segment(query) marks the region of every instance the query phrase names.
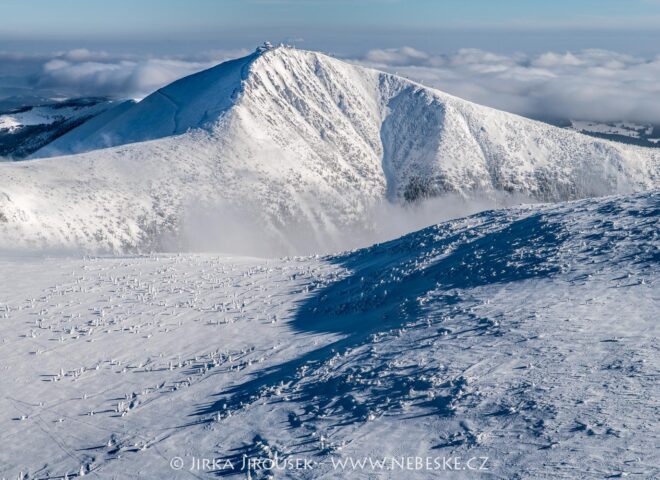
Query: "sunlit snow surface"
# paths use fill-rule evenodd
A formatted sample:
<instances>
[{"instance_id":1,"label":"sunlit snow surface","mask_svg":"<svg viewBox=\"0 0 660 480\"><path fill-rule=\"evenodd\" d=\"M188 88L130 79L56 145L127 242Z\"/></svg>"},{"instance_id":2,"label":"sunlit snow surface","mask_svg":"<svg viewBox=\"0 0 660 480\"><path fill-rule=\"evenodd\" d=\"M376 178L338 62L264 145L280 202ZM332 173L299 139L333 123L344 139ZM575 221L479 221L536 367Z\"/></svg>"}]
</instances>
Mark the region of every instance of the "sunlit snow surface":
<instances>
[{"instance_id":1,"label":"sunlit snow surface","mask_svg":"<svg viewBox=\"0 0 660 480\"><path fill-rule=\"evenodd\" d=\"M435 226L385 244L337 256L267 260L201 255L52 258L5 256L0 261L0 445L0 477L61 478L83 473L94 478L264 478L270 473L259 469L247 473L242 458L308 459L314 467L270 472L277 478L601 478L613 477L650 478L658 477L658 283L660 192L489 212ZM398 457L488 457L487 470L440 472L426 469L387 471L333 466L332 460ZM194 467L193 459L224 459L214 471ZM185 462L181 471L171 468L175 457Z\"/></svg>"}]
</instances>

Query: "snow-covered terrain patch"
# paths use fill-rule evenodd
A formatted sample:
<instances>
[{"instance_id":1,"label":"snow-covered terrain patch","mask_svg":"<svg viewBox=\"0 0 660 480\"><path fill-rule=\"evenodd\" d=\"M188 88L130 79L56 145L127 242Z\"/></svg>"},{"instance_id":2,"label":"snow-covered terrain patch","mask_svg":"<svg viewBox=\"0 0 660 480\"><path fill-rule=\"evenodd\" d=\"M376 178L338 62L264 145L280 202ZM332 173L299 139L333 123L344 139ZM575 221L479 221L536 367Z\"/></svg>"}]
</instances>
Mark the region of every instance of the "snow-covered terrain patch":
<instances>
[{"instance_id":1,"label":"snow-covered terrain patch","mask_svg":"<svg viewBox=\"0 0 660 480\"><path fill-rule=\"evenodd\" d=\"M82 115L89 114L93 114L95 110L103 109L103 105L91 105L96 108L82 108L82 113L80 106L63 106L59 108L57 104L51 105L31 107L23 109L19 109L15 112L0 115L0 129L7 129L11 131L22 126L43 125L48 125L60 120L69 119Z\"/></svg>"},{"instance_id":2,"label":"snow-covered terrain patch","mask_svg":"<svg viewBox=\"0 0 660 480\"><path fill-rule=\"evenodd\" d=\"M577 131L582 132L587 132L626 136L634 138L639 138L642 133L649 135L653 132L653 125L640 125L624 122L620 122L612 124L608 124L586 121L571 120L572 128Z\"/></svg>"},{"instance_id":3,"label":"snow-covered terrain patch","mask_svg":"<svg viewBox=\"0 0 660 480\"><path fill-rule=\"evenodd\" d=\"M487 212L434 226L388 243L335 256L265 260L207 255L165 255L69 258L4 255L0 261L0 403L0 475L9 478L62 478L91 473L101 478L267 478L402 478L558 478L657 477L658 338L657 333L660 192ZM471 467L449 472L443 458L451 464ZM266 471L276 458L284 470Z\"/></svg>"},{"instance_id":4,"label":"snow-covered terrain patch","mask_svg":"<svg viewBox=\"0 0 660 480\"><path fill-rule=\"evenodd\" d=\"M0 156L9 157L17 160L27 156L43 147L67 132L83 124L93 118L114 109L116 102L101 98L80 98L76 99L55 99L35 105L24 105L0 111Z\"/></svg>"},{"instance_id":5,"label":"snow-covered terrain patch","mask_svg":"<svg viewBox=\"0 0 660 480\"><path fill-rule=\"evenodd\" d=\"M630 122L616 122L608 123L580 120L571 120L568 128L579 132L599 138L647 147L656 147L657 143L653 137L658 131L658 127L651 124L638 124ZM563 125L565 122L559 122Z\"/></svg>"},{"instance_id":6,"label":"snow-covered terrain patch","mask_svg":"<svg viewBox=\"0 0 660 480\"><path fill-rule=\"evenodd\" d=\"M625 122L609 123L590 122L579 120L571 120L571 127L578 132L593 133L602 133L610 135L618 135L624 137L639 138L643 135L651 135L653 132L653 125L638 125L634 123Z\"/></svg>"}]
</instances>

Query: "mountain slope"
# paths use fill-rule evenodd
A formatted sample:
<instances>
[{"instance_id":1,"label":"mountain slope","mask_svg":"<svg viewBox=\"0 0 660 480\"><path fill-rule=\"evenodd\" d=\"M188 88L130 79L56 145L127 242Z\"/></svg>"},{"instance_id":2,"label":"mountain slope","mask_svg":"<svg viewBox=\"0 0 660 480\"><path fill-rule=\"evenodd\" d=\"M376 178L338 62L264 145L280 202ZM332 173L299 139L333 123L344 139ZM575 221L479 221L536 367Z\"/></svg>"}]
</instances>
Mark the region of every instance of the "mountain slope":
<instances>
[{"instance_id":1,"label":"mountain slope","mask_svg":"<svg viewBox=\"0 0 660 480\"><path fill-rule=\"evenodd\" d=\"M94 131L77 134L75 138L59 142L56 149L46 148L32 156L38 158L75 153L122 144L140 142L184 133L191 128L197 128L216 119L232 105L239 92L241 83L250 64L259 55L255 53L246 57L226 62L207 70L186 77L158 90L141 101L105 122Z\"/></svg>"},{"instance_id":2,"label":"mountain slope","mask_svg":"<svg viewBox=\"0 0 660 480\"><path fill-rule=\"evenodd\" d=\"M318 53L279 48L257 53L180 80L131 107L84 139L58 147L64 151L91 150L85 154L30 162L20 166L1 165L0 208L0 240L5 246L32 245L118 250L181 247L191 237L200 237L194 226L217 225L218 235L209 243L226 252L245 247L243 238L257 238L275 253L308 252L344 247L345 232L372 228L372 210L386 199L395 205L450 193L465 198L484 195L493 199L501 192L519 194L533 200L561 200L658 187L660 151L615 144L482 107L388 74L351 65ZM124 144L110 149L92 150L107 145Z\"/></svg>"},{"instance_id":3,"label":"mountain slope","mask_svg":"<svg viewBox=\"0 0 660 480\"><path fill-rule=\"evenodd\" d=\"M39 157L47 157L68 154L77 153L78 145L84 145L90 137L94 135L105 127L116 118L122 115L136 103L134 100L127 100L119 103L90 119L79 126L69 131L50 142L38 150Z\"/></svg>"},{"instance_id":4,"label":"mountain slope","mask_svg":"<svg viewBox=\"0 0 660 480\"><path fill-rule=\"evenodd\" d=\"M0 345L3 373L0 377L0 477L59 478L81 472L102 478L281 478L526 478L657 478L660 473L657 448L658 348L657 334L660 191L648 193L487 212L424 229L388 243L341 255L273 260L244 259L207 255L167 255L73 258L1 257L0 262ZM311 467L254 468L248 473L242 459L308 460ZM193 460L221 459L206 466Z\"/></svg>"}]
</instances>

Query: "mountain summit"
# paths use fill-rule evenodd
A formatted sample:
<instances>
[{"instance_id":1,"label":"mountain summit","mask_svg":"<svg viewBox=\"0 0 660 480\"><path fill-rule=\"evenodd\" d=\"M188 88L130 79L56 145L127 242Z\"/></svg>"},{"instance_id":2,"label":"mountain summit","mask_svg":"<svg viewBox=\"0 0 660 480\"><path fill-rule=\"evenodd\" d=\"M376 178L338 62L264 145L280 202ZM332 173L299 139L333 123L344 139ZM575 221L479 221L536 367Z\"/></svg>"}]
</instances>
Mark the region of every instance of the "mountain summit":
<instances>
[{"instance_id":1,"label":"mountain summit","mask_svg":"<svg viewBox=\"0 0 660 480\"><path fill-rule=\"evenodd\" d=\"M351 64L319 53L279 47L264 49L172 83L115 116L84 130L74 130L35 154L34 158L83 152L83 154L1 166L0 207L0 244L28 243L119 250L162 247L162 238L176 238L192 223L222 225L222 236L241 235L246 223L235 219L248 217L262 235L294 252L297 244L313 244L323 249L327 240L357 226L368 227L373 206L384 200L400 205L450 193L465 198L477 195L495 196L498 192L517 193L535 200L554 201L658 188L660 151L603 141L468 102L399 77Z\"/></svg>"}]
</instances>

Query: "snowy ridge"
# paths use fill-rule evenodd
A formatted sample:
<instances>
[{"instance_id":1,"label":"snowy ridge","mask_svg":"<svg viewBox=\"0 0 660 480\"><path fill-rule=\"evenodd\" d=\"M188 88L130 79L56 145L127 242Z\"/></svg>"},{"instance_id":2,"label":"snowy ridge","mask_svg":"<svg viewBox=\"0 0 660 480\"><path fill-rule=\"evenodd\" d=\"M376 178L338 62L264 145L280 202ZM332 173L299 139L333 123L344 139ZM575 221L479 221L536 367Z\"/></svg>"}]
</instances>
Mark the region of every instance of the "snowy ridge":
<instances>
[{"instance_id":1,"label":"snowy ridge","mask_svg":"<svg viewBox=\"0 0 660 480\"><path fill-rule=\"evenodd\" d=\"M408 203L449 193L466 198L508 192L534 199L556 201L659 187L660 151L603 141L470 103L395 76L352 65L321 54L278 47L224 64L178 81L143 100L82 138L73 131L70 145L57 144L58 151L91 150L85 154L34 161L19 165L0 165L0 248L44 246L114 251L186 248L185 232L192 223L214 225L239 237L264 237L277 253L335 249L348 230L369 228L373 208L387 199L393 203ZM236 251L218 239L220 251ZM250 218L248 225L236 222L236 218ZM106 150L99 147L123 144Z\"/></svg>"},{"instance_id":2,"label":"snowy ridge","mask_svg":"<svg viewBox=\"0 0 660 480\"><path fill-rule=\"evenodd\" d=\"M192 128L197 128L217 118L232 105L239 93L241 82L249 65L256 57L256 53L246 57L226 62L207 70L186 77L158 90L144 99L97 126L96 131L70 132L69 139L63 139L55 145L50 145L35 154L32 158L38 158L75 153L113 146L144 141L181 134Z\"/></svg>"},{"instance_id":3,"label":"snowy ridge","mask_svg":"<svg viewBox=\"0 0 660 480\"><path fill-rule=\"evenodd\" d=\"M3 360L0 406L0 476L42 479L87 474L109 479L147 471L150 478L268 478L394 478L429 479L444 475L460 478L655 478L659 475L656 418L658 392L657 293L658 284L660 192L487 212L434 226L390 242L338 256L264 260L199 255L100 257L82 259L4 258L0 262L0 349ZM486 470L464 471L413 470L337 467L332 461L385 458L487 458ZM257 459L309 459L313 469L246 470L242 456ZM213 470L191 469L192 457L223 459ZM186 461L181 471L171 468L174 456Z\"/></svg>"}]
</instances>

